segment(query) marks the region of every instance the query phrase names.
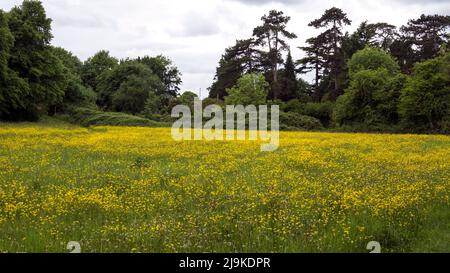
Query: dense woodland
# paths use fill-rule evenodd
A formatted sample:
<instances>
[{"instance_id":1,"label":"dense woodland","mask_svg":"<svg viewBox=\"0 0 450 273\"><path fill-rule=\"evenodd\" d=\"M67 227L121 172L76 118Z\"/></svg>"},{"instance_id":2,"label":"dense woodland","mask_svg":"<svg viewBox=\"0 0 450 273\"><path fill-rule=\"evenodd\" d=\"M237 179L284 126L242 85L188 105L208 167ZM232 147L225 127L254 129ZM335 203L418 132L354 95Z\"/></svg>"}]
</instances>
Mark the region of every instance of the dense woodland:
<instances>
[{"instance_id":1,"label":"dense woodland","mask_svg":"<svg viewBox=\"0 0 450 273\"><path fill-rule=\"evenodd\" d=\"M438 15L423 15L398 28L385 22L376 23L362 22L354 33L344 31L352 22L341 9L333 7L325 11L321 17L311 21L309 26L323 31L316 37L308 37L304 47L292 47L288 42L302 35L302 30L289 30L290 17L279 11L272 10L261 18L261 24L254 28L252 37L238 41L226 49L219 62L214 80L209 90L209 97L203 100L203 105L216 104L278 104L282 112L280 116L283 129L321 129L392 132L450 133L450 16ZM0 10L0 119L8 121L35 120L47 115L86 125L95 124L164 126L165 122L171 122L170 111L177 104L192 104L195 93L187 91L180 94L181 73L168 57L160 55L118 60L104 49L83 62L66 49L52 46L51 21L40 2L27 0L7 12ZM305 58L293 60L290 50L303 50ZM307 72L315 77L311 84L302 79Z\"/></svg>"}]
</instances>

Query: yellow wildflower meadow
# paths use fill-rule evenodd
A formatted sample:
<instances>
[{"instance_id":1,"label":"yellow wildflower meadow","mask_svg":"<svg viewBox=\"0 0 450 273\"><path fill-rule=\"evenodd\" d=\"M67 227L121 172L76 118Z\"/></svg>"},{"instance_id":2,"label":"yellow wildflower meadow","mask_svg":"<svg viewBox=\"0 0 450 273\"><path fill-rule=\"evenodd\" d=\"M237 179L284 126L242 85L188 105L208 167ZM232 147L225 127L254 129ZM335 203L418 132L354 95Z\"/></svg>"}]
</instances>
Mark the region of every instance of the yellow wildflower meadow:
<instances>
[{"instance_id":1,"label":"yellow wildflower meadow","mask_svg":"<svg viewBox=\"0 0 450 273\"><path fill-rule=\"evenodd\" d=\"M429 233L449 239L450 199L450 136L281 132L279 149L274 152L260 152L260 143L252 141L172 141L169 128L110 127L68 128L45 125L22 125L0 124L0 252L64 252L68 241L79 241L83 252L214 252L310 252L365 252L367 242L375 240L380 242L384 251L450 251L450 244L437 238L433 247L423 242L430 242ZM429 231L439 229L446 230L445 234Z\"/></svg>"}]
</instances>

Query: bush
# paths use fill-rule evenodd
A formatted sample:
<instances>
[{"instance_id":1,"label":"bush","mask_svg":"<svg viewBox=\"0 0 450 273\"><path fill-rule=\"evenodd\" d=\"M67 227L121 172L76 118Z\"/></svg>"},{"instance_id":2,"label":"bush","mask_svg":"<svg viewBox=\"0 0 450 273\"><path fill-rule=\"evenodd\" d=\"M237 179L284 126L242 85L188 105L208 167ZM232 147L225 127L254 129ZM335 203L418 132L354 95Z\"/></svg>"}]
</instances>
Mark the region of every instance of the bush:
<instances>
[{"instance_id":1,"label":"bush","mask_svg":"<svg viewBox=\"0 0 450 273\"><path fill-rule=\"evenodd\" d=\"M159 114L144 114L143 117L151 120L160 122L169 123L173 123L178 118L172 118L171 115Z\"/></svg>"},{"instance_id":2,"label":"bush","mask_svg":"<svg viewBox=\"0 0 450 273\"><path fill-rule=\"evenodd\" d=\"M281 110L284 110L286 112L294 112L298 113L303 114L303 112L305 104L303 103L298 99L291 99L293 100L289 100L285 105L284 109Z\"/></svg>"},{"instance_id":3,"label":"bush","mask_svg":"<svg viewBox=\"0 0 450 273\"><path fill-rule=\"evenodd\" d=\"M140 117L122 113L114 112L103 112L95 109L78 107L74 107L69 109L68 110L68 114L61 117L64 119L72 123L80 124L83 126L101 125L122 126L137 126L160 127L164 127L172 125L168 123L159 122Z\"/></svg>"},{"instance_id":4,"label":"bush","mask_svg":"<svg viewBox=\"0 0 450 273\"><path fill-rule=\"evenodd\" d=\"M202 103L202 107L205 108L210 105L218 105L222 107L224 106L224 101L223 101L219 99L219 100L215 98L207 98L203 99Z\"/></svg>"},{"instance_id":5,"label":"bush","mask_svg":"<svg viewBox=\"0 0 450 273\"><path fill-rule=\"evenodd\" d=\"M319 119L322 124L327 127L329 126L331 120L332 112L333 114L334 103L330 101L326 101L328 102L318 102L320 103L312 102L306 103L302 112L303 115L310 116Z\"/></svg>"},{"instance_id":6,"label":"bush","mask_svg":"<svg viewBox=\"0 0 450 273\"><path fill-rule=\"evenodd\" d=\"M316 130L323 129L323 126L319 120L313 117L297 114L299 113L289 112L280 112L280 128L293 128L309 130Z\"/></svg>"}]
</instances>

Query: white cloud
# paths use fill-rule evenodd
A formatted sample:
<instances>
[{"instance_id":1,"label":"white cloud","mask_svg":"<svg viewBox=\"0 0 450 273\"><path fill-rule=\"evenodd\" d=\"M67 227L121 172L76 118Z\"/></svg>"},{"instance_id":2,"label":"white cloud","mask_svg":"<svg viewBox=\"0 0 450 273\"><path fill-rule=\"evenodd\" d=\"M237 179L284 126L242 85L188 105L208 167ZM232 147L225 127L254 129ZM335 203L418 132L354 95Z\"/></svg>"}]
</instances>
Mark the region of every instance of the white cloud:
<instances>
[{"instance_id":1,"label":"white cloud","mask_svg":"<svg viewBox=\"0 0 450 273\"><path fill-rule=\"evenodd\" d=\"M367 0L283 0L276 1L268 0L130 0L42 0L48 14L53 20L54 44L66 48L84 60L99 50L104 49L110 50L113 55L120 58L162 54L169 56L183 73L183 90L198 91L201 87L203 97L207 93L206 88L211 84L218 61L225 48L233 44L235 40L250 37L254 27L260 23L260 18L271 9L280 9L292 18L287 29L296 33L299 38L289 42L295 59L301 57L302 53L297 47L302 45L306 39L316 34L317 30L307 26L309 22L321 16L325 9L335 6L343 9L352 21L352 26L345 30L353 31L364 19L373 22L386 22L399 26L406 23L408 19L418 18L421 14L450 14L450 0L383 0L379 1ZM21 0L1 0L0 9L8 10L15 5L20 5Z\"/></svg>"}]
</instances>

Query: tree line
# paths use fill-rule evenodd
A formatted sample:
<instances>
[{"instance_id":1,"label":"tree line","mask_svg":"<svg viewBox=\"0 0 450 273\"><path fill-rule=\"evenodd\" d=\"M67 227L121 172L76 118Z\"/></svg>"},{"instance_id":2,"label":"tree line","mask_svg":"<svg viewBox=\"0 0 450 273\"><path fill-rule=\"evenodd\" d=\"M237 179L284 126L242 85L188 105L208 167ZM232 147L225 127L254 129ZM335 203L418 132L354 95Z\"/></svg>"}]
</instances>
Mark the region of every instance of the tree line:
<instances>
[{"instance_id":1,"label":"tree line","mask_svg":"<svg viewBox=\"0 0 450 273\"><path fill-rule=\"evenodd\" d=\"M210 104L280 104L281 129L312 129L333 128L360 131L450 132L450 71L449 42L450 16L434 15L423 15L398 28L390 24L364 22L352 33L344 31L352 22L341 9L334 7L326 10L322 16L310 22L309 27L322 30L317 36L306 39L305 45L296 49L304 51L304 58L293 60L289 41L298 37L288 26L290 18L281 11L273 10L261 17L261 24L254 28L252 38L237 40L234 45L226 49L220 60L207 98L203 102L204 107ZM191 105L197 95L191 91L180 94L181 73L169 58L161 55L118 59L103 49L83 62L64 48L52 46L51 19L47 17L41 1L27 0L7 12L0 10L0 120L36 120L43 115L76 116L80 113L123 113L152 121L171 121L170 112L173 106L179 104ZM310 84L300 77L308 72L314 76Z\"/></svg>"},{"instance_id":2,"label":"tree line","mask_svg":"<svg viewBox=\"0 0 450 273\"><path fill-rule=\"evenodd\" d=\"M46 16L45 10L41 2L26 0L19 6L14 7L8 12L0 11L0 120L36 120L43 115L55 115L67 112L75 107L89 107L104 111L124 112L131 114L141 114L145 112L152 114L170 113L170 104L176 104L176 100L179 93L181 81L181 73L169 58L161 55L140 57L133 59L128 58L120 60L110 55L108 51L102 49L93 56L82 62L70 52L62 48L52 46L51 19Z\"/></svg>"},{"instance_id":3,"label":"tree line","mask_svg":"<svg viewBox=\"0 0 450 273\"><path fill-rule=\"evenodd\" d=\"M209 89L209 98L219 101L238 103L247 103L251 97L249 90L244 88L240 92L236 88L249 78L244 75L253 74L262 75L268 84L253 88L255 94L267 92L266 102L279 104L284 111L310 116L319 119L324 126L360 130L396 131L405 130L421 132L428 131L438 131L449 132L450 126L449 38L450 16L434 15L422 15L417 19L409 20L407 24L399 28L384 22L376 23L362 22L354 33L344 32L344 27L351 25L351 21L341 9L334 7L325 11L321 17L310 22L309 26L323 31L316 36L308 38L304 46L298 48L304 52L305 57L293 61L288 41L298 36L289 30L287 25L291 18L280 11L273 10L261 18L262 24L254 28L252 37L242 40L237 40L234 45L226 49L219 62L213 83ZM314 78L312 83L308 83L298 76L311 72Z\"/></svg>"}]
</instances>

